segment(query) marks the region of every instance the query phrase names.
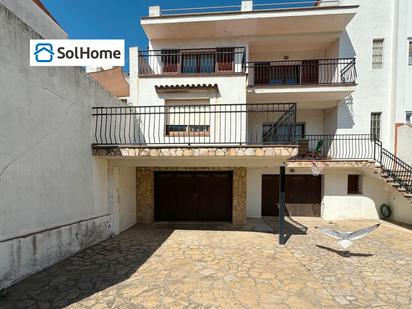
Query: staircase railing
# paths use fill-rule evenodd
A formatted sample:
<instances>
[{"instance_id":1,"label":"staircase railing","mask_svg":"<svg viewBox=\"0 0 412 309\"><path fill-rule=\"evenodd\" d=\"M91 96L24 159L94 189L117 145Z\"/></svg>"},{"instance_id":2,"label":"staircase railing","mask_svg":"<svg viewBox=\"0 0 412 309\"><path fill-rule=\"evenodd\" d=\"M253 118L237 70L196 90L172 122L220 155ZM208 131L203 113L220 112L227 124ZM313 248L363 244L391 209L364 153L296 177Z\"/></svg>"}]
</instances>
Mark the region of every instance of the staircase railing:
<instances>
[{"instance_id":1,"label":"staircase railing","mask_svg":"<svg viewBox=\"0 0 412 309\"><path fill-rule=\"evenodd\" d=\"M374 135L368 134L331 134L329 135L310 135L296 136L297 143L299 147L297 156L290 159L291 161L296 160L367 160L374 161L379 164L382 171L388 177L392 178L394 183L398 184L406 193L412 194L412 166L402 160L382 146L382 142Z\"/></svg>"},{"instance_id":2,"label":"staircase railing","mask_svg":"<svg viewBox=\"0 0 412 309\"><path fill-rule=\"evenodd\" d=\"M377 154L378 154L377 162L379 162L381 168L383 172L384 172L403 188L405 189L406 193L412 193L412 166L411 166L384 148L382 146L381 141L376 141L380 148Z\"/></svg>"}]
</instances>

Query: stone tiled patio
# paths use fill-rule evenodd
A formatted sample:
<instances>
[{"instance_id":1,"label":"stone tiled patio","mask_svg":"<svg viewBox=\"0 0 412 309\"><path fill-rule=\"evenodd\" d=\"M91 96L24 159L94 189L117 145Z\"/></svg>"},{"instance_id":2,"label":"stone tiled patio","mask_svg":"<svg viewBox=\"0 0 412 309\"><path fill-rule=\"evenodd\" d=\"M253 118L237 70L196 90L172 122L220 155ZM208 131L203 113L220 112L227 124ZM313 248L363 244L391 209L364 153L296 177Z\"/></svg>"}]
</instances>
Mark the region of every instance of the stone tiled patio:
<instances>
[{"instance_id":1,"label":"stone tiled patio","mask_svg":"<svg viewBox=\"0 0 412 309\"><path fill-rule=\"evenodd\" d=\"M136 226L117 237L106 241L84 251L6 290L0 297L0 308L58 308L67 306L71 308L293 308L375 307L380 308L410 308L412 304L412 231L384 222L377 231L355 243L349 256L342 255L336 248L336 241L321 234L312 227L319 225L351 230L375 223L370 221L326 222L314 219L296 219L308 228L306 236L299 228L293 228L286 247L277 247L277 235L269 233L270 229L264 222L253 222L242 231L233 229L229 226L182 226L176 229L165 226ZM267 224L272 225L273 219L266 219Z\"/></svg>"}]
</instances>

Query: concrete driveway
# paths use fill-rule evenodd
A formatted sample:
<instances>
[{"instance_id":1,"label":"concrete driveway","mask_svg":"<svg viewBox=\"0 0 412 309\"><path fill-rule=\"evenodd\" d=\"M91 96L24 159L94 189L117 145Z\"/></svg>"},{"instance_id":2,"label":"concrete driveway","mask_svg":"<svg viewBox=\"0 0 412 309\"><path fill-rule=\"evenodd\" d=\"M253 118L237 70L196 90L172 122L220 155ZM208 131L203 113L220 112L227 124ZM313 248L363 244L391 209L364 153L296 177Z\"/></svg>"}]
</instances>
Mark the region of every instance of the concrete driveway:
<instances>
[{"instance_id":1,"label":"concrete driveway","mask_svg":"<svg viewBox=\"0 0 412 309\"><path fill-rule=\"evenodd\" d=\"M208 226L192 228L187 226L178 229L162 226L135 226L117 237L98 244L44 271L29 278L6 290L0 297L1 308L127 308L328 308L341 307L356 308L363 307L410 308L412 304L412 231L385 222L371 235L355 243L349 256L344 256L336 248L336 242L312 228L317 225L351 230L375 223L370 221L325 222L320 220L300 218L296 220L308 228L306 236L300 229L293 228L286 247L277 247L277 235L267 232L274 219L267 219L268 226L261 222L247 226L245 231L233 230L228 226Z\"/></svg>"}]
</instances>

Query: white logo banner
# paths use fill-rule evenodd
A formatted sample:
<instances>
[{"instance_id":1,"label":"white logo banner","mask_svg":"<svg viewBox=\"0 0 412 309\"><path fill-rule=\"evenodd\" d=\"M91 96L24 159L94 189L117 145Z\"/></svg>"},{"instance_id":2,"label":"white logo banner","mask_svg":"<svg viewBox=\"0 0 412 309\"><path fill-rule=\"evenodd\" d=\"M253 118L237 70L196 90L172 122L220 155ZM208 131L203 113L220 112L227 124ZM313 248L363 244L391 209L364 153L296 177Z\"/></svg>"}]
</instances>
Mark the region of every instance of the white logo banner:
<instances>
[{"instance_id":1,"label":"white logo banner","mask_svg":"<svg viewBox=\"0 0 412 309\"><path fill-rule=\"evenodd\" d=\"M125 60L125 40L77 40L65 39L63 40L30 40L30 66L124 66Z\"/></svg>"}]
</instances>

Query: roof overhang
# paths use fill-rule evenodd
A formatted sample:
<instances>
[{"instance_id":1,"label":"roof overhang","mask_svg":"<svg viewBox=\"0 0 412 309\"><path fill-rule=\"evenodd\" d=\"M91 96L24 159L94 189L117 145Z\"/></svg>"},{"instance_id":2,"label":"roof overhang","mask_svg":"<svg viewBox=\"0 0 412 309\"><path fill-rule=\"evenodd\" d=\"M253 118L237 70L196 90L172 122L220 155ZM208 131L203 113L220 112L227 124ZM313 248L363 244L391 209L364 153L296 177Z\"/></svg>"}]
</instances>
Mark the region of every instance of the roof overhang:
<instances>
[{"instance_id":1,"label":"roof overhang","mask_svg":"<svg viewBox=\"0 0 412 309\"><path fill-rule=\"evenodd\" d=\"M271 10L244 12L229 12L176 15L163 15L156 17L142 17L141 24L145 32L150 40L174 39L215 38L220 38L254 36L259 35L263 36L283 34L304 33L340 32L344 30L348 24L355 15L359 6L334 6L330 7L318 7L298 9Z\"/></svg>"},{"instance_id":2,"label":"roof overhang","mask_svg":"<svg viewBox=\"0 0 412 309\"><path fill-rule=\"evenodd\" d=\"M181 92L202 92L200 93L207 92L218 92L218 85L216 84L183 84L181 85L157 85L156 84L155 89L157 93L162 93Z\"/></svg>"}]
</instances>

